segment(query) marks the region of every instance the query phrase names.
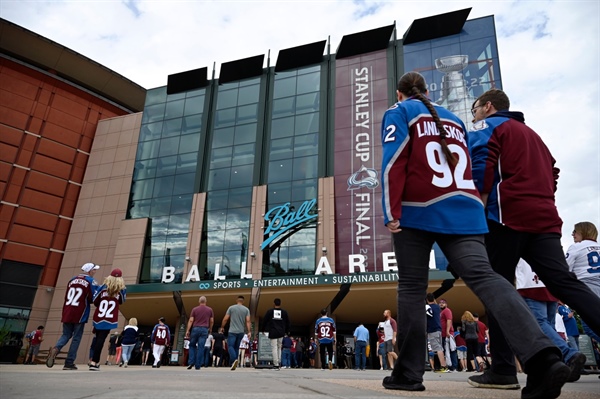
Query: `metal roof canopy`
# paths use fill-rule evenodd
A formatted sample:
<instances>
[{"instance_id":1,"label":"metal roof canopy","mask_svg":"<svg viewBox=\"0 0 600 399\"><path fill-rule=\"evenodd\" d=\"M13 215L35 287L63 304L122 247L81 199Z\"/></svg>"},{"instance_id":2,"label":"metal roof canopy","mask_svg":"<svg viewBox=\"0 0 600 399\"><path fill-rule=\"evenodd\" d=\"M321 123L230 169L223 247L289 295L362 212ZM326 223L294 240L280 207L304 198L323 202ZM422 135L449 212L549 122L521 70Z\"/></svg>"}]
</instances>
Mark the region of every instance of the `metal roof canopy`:
<instances>
[{"instance_id":1,"label":"metal roof canopy","mask_svg":"<svg viewBox=\"0 0 600 399\"><path fill-rule=\"evenodd\" d=\"M275 72L279 72L292 69L296 69L301 67L320 63L322 61L326 42L326 40L321 41L282 50L279 52L275 68Z\"/></svg>"},{"instance_id":2,"label":"metal roof canopy","mask_svg":"<svg viewBox=\"0 0 600 399\"><path fill-rule=\"evenodd\" d=\"M264 59L264 54L252 57L228 62L221 65L219 80L219 84L222 84L254 77L262 75Z\"/></svg>"},{"instance_id":3,"label":"metal roof canopy","mask_svg":"<svg viewBox=\"0 0 600 399\"><path fill-rule=\"evenodd\" d=\"M169 75L168 74L167 93L168 95L197 89L208 86L207 71L207 67L192 70Z\"/></svg>"},{"instance_id":4,"label":"metal roof canopy","mask_svg":"<svg viewBox=\"0 0 600 399\"><path fill-rule=\"evenodd\" d=\"M403 44L405 45L438 38L460 33L465 23L472 8L465 9L414 20L403 36Z\"/></svg>"},{"instance_id":5,"label":"metal roof canopy","mask_svg":"<svg viewBox=\"0 0 600 399\"><path fill-rule=\"evenodd\" d=\"M344 36L343 37L336 53L336 59L346 58L358 55L385 49L388 47L395 25L391 25L387 26Z\"/></svg>"}]
</instances>

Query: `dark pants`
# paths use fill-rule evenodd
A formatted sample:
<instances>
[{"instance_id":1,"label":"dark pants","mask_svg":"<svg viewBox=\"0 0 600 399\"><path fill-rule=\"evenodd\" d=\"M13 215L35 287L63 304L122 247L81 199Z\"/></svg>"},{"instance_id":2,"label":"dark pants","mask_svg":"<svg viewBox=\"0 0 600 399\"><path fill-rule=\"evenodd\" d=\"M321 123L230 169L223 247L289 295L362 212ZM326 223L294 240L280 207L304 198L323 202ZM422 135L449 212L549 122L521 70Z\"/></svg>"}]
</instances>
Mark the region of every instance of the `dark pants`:
<instances>
[{"instance_id":1,"label":"dark pants","mask_svg":"<svg viewBox=\"0 0 600 399\"><path fill-rule=\"evenodd\" d=\"M327 365L326 350L329 357L329 361L333 361L333 344L331 343L319 343L319 347L321 360L321 368L326 368Z\"/></svg>"},{"instance_id":2,"label":"dark pants","mask_svg":"<svg viewBox=\"0 0 600 399\"><path fill-rule=\"evenodd\" d=\"M574 274L569 271L560 241L561 235L556 233L538 234L519 232L495 222L488 221L489 232L486 236L486 245L492 268L499 274L512 283L515 277L515 269L520 258L524 259L544 283L551 293L577 311L582 318L595 331L600 331L600 298L593 293L584 283L578 280ZM496 373L506 375L516 375L516 369L511 348L506 339L504 331L499 328L500 317L489 308L490 354L492 358L492 370Z\"/></svg>"},{"instance_id":3,"label":"dark pants","mask_svg":"<svg viewBox=\"0 0 600 399\"><path fill-rule=\"evenodd\" d=\"M95 348L94 346L92 361L97 364L99 364L102 351L103 347L105 343L106 339L110 332L110 330L100 330L96 329Z\"/></svg>"},{"instance_id":4,"label":"dark pants","mask_svg":"<svg viewBox=\"0 0 600 399\"><path fill-rule=\"evenodd\" d=\"M560 356L560 352L545 335L537 324L525 303L510 283L493 272L487 257L483 236L471 236L449 235L404 228L402 231L393 235L398 271L397 305L398 321L397 339L399 352L392 374L397 377L403 377L410 380L422 382L427 354L426 313L422 310L428 287L430 253L434 242L438 244L455 271L465 283L497 318L501 328L521 362L525 364L542 350L549 350Z\"/></svg>"}]
</instances>

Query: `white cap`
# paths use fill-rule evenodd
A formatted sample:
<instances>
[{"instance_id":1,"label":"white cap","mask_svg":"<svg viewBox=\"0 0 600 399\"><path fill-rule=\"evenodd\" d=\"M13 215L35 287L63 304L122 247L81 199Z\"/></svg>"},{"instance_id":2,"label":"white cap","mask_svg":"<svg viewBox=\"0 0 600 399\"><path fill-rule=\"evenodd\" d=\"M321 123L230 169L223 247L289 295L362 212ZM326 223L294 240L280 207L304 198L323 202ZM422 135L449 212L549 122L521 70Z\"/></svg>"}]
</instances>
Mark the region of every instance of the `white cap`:
<instances>
[{"instance_id":1,"label":"white cap","mask_svg":"<svg viewBox=\"0 0 600 399\"><path fill-rule=\"evenodd\" d=\"M100 266L93 263L85 263L81 268L84 272L88 273L93 270L96 270L100 268Z\"/></svg>"}]
</instances>

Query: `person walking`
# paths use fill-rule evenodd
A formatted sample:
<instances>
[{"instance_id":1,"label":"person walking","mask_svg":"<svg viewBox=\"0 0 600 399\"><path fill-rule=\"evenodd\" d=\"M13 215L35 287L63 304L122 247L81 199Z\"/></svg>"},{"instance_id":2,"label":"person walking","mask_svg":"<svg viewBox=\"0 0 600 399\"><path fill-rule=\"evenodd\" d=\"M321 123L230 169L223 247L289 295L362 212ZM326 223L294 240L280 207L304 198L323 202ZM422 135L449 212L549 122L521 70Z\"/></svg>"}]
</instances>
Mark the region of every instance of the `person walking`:
<instances>
[{"instance_id":1,"label":"person walking","mask_svg":"<svg viewBox=\"0 0 600 399\"><path fill-rule=\"evenodd\" d=\"M204 296L199 296L199 305L193 308L190 314L185 335L190 340L189 351L189 356L187 368L189 370L193 368L199 370L204 361L205 356L204 354L206 341L210 331L212 331L214 320L214 312L207 304L207 298Z\"/></svg>"},{"instance_id":2,"label":"person walking","mask_svg":"<svg viewBox=\"0 0 600 399\"><path fill-rule=\"evenodd\" d=\"M439 304L441 311L440 318L441 316L442 334L442 341L448 370L452 372L457 370L458 364L458 358L456 344L454 337L453 314L451 310L448 306L446 300L442 298L439 302Z\"/></svg>"},{"instance_id":3,"label":"person walking","mask_svg":"<svg viewBox=\"0 0 600 399\"><path fill-rule=\"evenodd\" d=\"M376 333L378 338L378 354L379 358L380 370L391 370L387 363L387 354L385 350L385 336L383 322L380 322L377 329Z\"/></svg>"},{"instance_id":4,"label":"person walking","mask_svg":"<svg viewBox=\"0 0 600 399\"><path fill-rule=\"evenodd\" d=\"M440 369L433 368L435 372L444 373L449 372L446 362L444 354L442 337L441 308L437 303L433 293L427 293L426 297L427 333L427 338L431 348L431 351L438 355L437 356L440 364Z\"/></svg>"},{"instance_id":5,"label":"person walking","mask_svg":"<svg viewBox=\"0 0 600 399\"><path fill-rule=\"evenodd\" d=\"M397 323L392 316L391 310L388 309L384 311L383 315L385 319L383 323L384 331L384 343L388 367L391 369L395 363L397 356L395 349L397 333Z\"/></svg>"},{"instance_id":6,"label":"person walking","mask_svg":"<svg viewBox=\"0 0 600 399\"><path fill-rule=\"evenodd\" d=\"M553 295L573 307L593 330L600 331L600 298L570 272L562 249L561 238L562 221L558 213L555 202L559 171L549 150L539 135L524 123L525 119L523 113L510 111L510 99L501 89L490 89L477 98L472 107L473 127L469 134L469 150L471 155L473 180L484 204L489 232L485 237L486 250L493 270L512 284L514 280L516 266L521 258L527 262ZM488 316L492 365L484 374L470 377L469 384L483 388L510 389L518 384L514 354L515 348L506 337L508 329L502 328L499 314L489 311ZM534 379L531 384L543 386ZM570 364L572 370L577 365Z\"/></svg>"},{"instance_id":7,"label":"person walking","mask_svg":"<svg viewBox=\"0 0 600 399\"><path fill-rule=\"evenodd\" d=\"M36 330L32 332L29 341L29 346L24 364L36 364L36 356L38 355L40 346L42 341L44 340L43 335L44 325L39 325Z\"/></svg>"},{"instance_id":8,"label":"person walking","mask_svg":"<svg viewBox=\"0 0 600 399\"><path fill-rule=\"evenodd\" d=\"M212 353L213 357L212 359L213 363L213 367L221 367L223 364L224 344L226 339L223 333L223 328L219 328L217 332L213 337L214 339L212 349Z\"/></svg>"},{"instance_id":9,"label":"person walking","mask_svg":"<svg viewBox=\"0 0 600 399\"><path fill-rule=\"evenodd\" d=\"M478 323L474 319L473 314L469 311L465 311L461 317L462 329L467 349L467 363L469 363L471 367L471 371L476 371L476 364L475 366L477 352L478 348Z\"/></svg>"},{"instance_id":10,"label":"person walking","mask_svg":"<svg viewBox=\"0 0 600 399\"><path fill-rule=\"evenodd\" d=\"M367 358L366 353L366 349L369 342L369 331L364 326L362 322L355 330L353 336L354 336L355 350L355 369L364 371L366 368L366 364Z\"/></svg>"},{"instance_id":11,"label":"person walking","mask_svg":"<svg viewBox=\"0 0 600 399\"><path fill-rule=\"evenodd\" d=\"M236 369L239 363L238 359L239 347L245 333L247 333L251 338L251 330L250 311L244 304L245 298L241 295L237 297L236 304L230 306L227 310L220 327L225 328L228 321L230 324L227 338L227 342L230 366L232 371Z\"/></svg>"},{"instance_id":12,"label":"person walking","mask_svg":"<svg viewBox=\"0 0 600 399\"><path fill-rule=\"evenodd\" d=\"M303 360L305 349L305 345L303 341L302 342L302 337L297 337L296 340L296 368L303 368Z\"/></svg>"},{"instance_id":13,"label":"person walking","mask_svg":"<svg viewBox=\"0 0 600 399\"><path fill-rule=\"evenodd\" d=\"M319 344L321 368L325 369L326 363L330 371L333 369L333 346L336 341L336 324L334 320L327 315L327 309L322 309L320 318L315 321L315 335ZM326 351L328 357L325 356Z\"/></svg>"},{"instance_id":14,"label":"person walking","mask_svg":"<svg viewBox=\"0 0 600 399\"><path fill-rule=\"evenodd\" d=\"M212 363L212 349L214 342L214 337L210 330L209 331L209 332L205 342L204 349L204 358L203 363L204 367L210 367Z\"/></svg>"},{"instance_id":15,"label":"person walking","mask_svg":"<svg viewBox=\"0 0 600 399\"><path fill-rule=\"evenodd\" d=\"M55 363L56 356L65 345L72 339L63 369L66 370L77 370L75 363L79 346L85 325L88 321L90 312L90 305L92 302L95 294L99 287L93 277L100 266L93 263L85 263L81 268L82 272L71 279L67 285L64 300L61 319L62 325L62 335L51 349L47 358L46 363L47 367L52 368Z\"/></svg>"},{"instance_id":16,"label":"person walking","mask_svg":"<svg viewBox=\"0 0 600 399\"><path fill-rule=\"evenodd\" d=\"M574 365L568 380L568 382L574 382L579 380L582 370L586 362L586 356L582 353L572 347L559 335L555 326L555 321L561 317L557 317L557 299L551 295L543 283L524 260L520 259L516 269L516 285L517 291L524 299L541 328L544 332L562 352L564 361L568 364Z\"/></svg>"},{"instance_id":17,"label":"person walking","mask_svg":"<svg viewBox=\"0 0 600 399\"><path fill-rule=\"evenodd\" d=\"M399 355L391 375L383 379L384 388L412 391L425 391L423 382L426 354L426 316L422 308L428 284L430 254L434 243L438 244L456 273L497 318L528 374L528 382L522 393L522 399L557 398L571 370L561 360L561 353L543 333L513 286L505 279L493 272L488 259L483 237L487 230L483 204L472 178L466 131L463 123L455 114L429 101L426 81L418 72L410 72L403 75L397 87L398 102L384 113L381 130L383 156L381 180L384 222L393 237L398 273L397 302Z\"/></svg>"},{"instance_id":18,"label":"person walking","mask_svg":"<svg viewBox=\"0 0 600 399\"><path fill-rule=\"evenodd\" d=\"M263 319L263 331L268 335L270 342L272 351L273 365L275 369L279 369L282 365L281 361L282 345L282 340L286 333L290 331L291 323L287 311L281 308L281 298L275 298L273 304L273 308L267 310Z\"/></svg>"},{"instance_id":19,"label":"person walking","mask_svg":"<svg viewBox=\"0 0 600 399\"><path fill-rule=\"evenodd\" d=\"M597 241L598 231L595 225L590 222L579 222L574 225L574 229L572 233L574 243L568 249L566 255L566 260L570 271L576 275L578 279L588 286L595 295L600 297L600 246ZM581 323L584 333L596 341L600 343L600 330L593 331L582 318Z\"/></svg>"},{"instance_id":20,"label":"person walking","mask_svg":"<svg viewBox=\"0 0 600 399\"><path fill-rule=\"evenodd\" d=\"M141 365L144 366L148 365L148 361L149 355L152 349L151 333L148 333L143 336L142 344L141 348L142 352L142 360Z\"/></svg>"},{"instance_id":21,"label":"person walking","mask_svg":"<svg viewBox=\"0 0 600 399\"><path fill-rule=\"evenodd\" d=\"M96 331L96 343L93 352L93 358L89 365L89 371L99 371L101 354L106 340L111 330L118 327L119 306L126 301L126 287L122 275L122 271L117 268L112 270L109 276L105 278L104 283L95 294L93 302L96 307L93 318L93 326Z\"/></svg>"},{"instance_id":22,"label":"person walking","mask_svg":"<svg viewBox=\"0 0 600 399\"><path fill-rule=\"evenodd\" d=\"M152 368L160 368L162 360L162 356L165 348L169 346L171 341L171 335L169 327L165 323L165 318L161 316L158 320L158 324L155 325L151 334L151 340L152 344L154 361ZM190 353L191 351L191 344L190 346ZM193 358L192 356L189 357Z\"/></svg>"},{"instance_id":23,"label":"person walking","mask_svg":"<svg viewBox=\"0 0 600 399\"><path fill-rule=\"evenodd\" d=\"M125 326L121 334L122 339L121 343L122 351L122 363L119 364L126 368L127 368L134 348L137 342L138 330L137 322L137 318L130 318L128 325Z\"/></svg>"}]
</instances>

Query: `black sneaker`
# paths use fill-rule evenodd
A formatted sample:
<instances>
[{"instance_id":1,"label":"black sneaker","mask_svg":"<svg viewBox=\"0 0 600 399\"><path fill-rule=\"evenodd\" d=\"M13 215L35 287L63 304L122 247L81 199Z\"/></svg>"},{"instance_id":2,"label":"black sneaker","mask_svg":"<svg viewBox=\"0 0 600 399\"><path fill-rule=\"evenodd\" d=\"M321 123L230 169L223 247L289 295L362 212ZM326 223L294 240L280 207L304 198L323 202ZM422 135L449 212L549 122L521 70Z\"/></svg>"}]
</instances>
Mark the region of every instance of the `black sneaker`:
<instances>
[{"instance_id":1,"label":"black sneaker","mask_svg":"<svg viewBox=\"0 0 600 399\"><path fill-rule=\"evenodd\" d=\"M535 373L530 373L527 378L527 383L521 393L521 399L554 399L560 396L562 386L566 383L571 373L571 368L562 362L560 361L556 361L545 370Z\"/></svg>"},{"instance_id":2,"label":"black sneaker","mask_svg":"<svg viewBox=\"0 0 600 399\"><path fill-rule=\"evenodd\" d=\"M89 371L99 371L100 368L98 364L94 365L90 365L89 367Z\"/></svg>"},{"instance_id":3,"label":"black sneaker","mask_svg":"<svg viewBox=\"0 0 600 399\"><path fill-rule=\"evenodd\" d=\"M425 387L422 382L409 380L399 377L392 376L384 377L382 384L384 388L389 389L395 390L414 391L424 391Z\"/></svg>"},{"instance_id":4,"label":"black sneaker","mask_svg":"<svg viewBox=\"0 0 600 399\"><path fill-rule=\"evenodd\" d=\"M159 361L156 366L158 368L160 368L161 364L161 362Z\"/></svg>"},{"instance_id":5,"label":"black sneaker","mask_svg":"<svg viewBox=\"0 0 600 399\"><path fill-rule=\"evenodd\" d=\"M579 380L584 366L586 361L586 356L582 353L578 352L570 358L567 364L571 370L571 372L566 382L575 382Z\"/></svg>"},{"instance_id":6,"label":"black sneaker","mask_svg":"<svg viewBox=\"0 0 600 399\"><path fill-rule=\"evenodd\" d=\"M187 370L191 370L194 366L195 365L191 364L187 367Z\"/></svg>"},{"instance_id":7,"label":"black sneaker","mask_svg":"<svg viewBox=\"0 0 600 399\"><path fill-rule=\"evenodd\" d=\"M65 364L63 368L63 370L76 370L78 369L76 365L72 364L69 365Z\"/></svg>"},{"instance_id":8,"label":"black sneaker","mask_svg":"<svg viewBox=\"0 0 600 399\"><path fill-rule=\"evenodd\" d=\"M46 360L46 363L47 367L52 368L55 362L55 359L59 351L58 350L56 347L52 347Z\"/></svg>"},{"instance_id":9,"label":"black sneaker","mask_svg":"<svg viewBox=\"0 0 600 399\"><path fill-rule=\"evenodd\" d=\"M520 385L516 376L509 376L497 374L490 370L486 370L483 374L479 375L471 376L467 379L469 384L475 387L481 388L504 389L514 389L512 390L520 389Z\"/></svg>"}]
</instances>

